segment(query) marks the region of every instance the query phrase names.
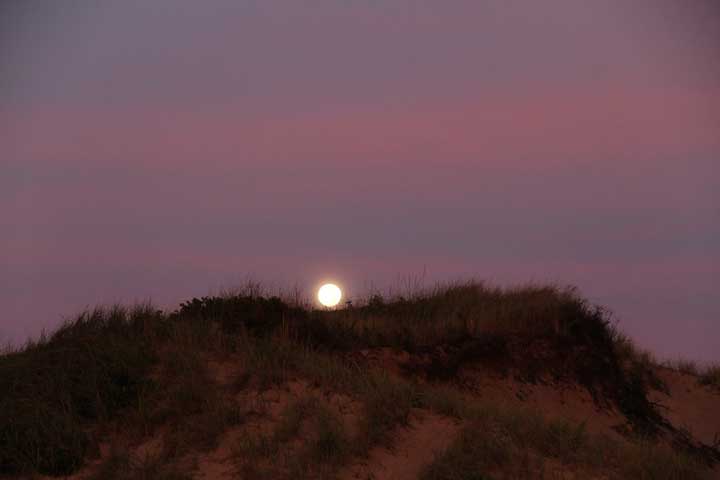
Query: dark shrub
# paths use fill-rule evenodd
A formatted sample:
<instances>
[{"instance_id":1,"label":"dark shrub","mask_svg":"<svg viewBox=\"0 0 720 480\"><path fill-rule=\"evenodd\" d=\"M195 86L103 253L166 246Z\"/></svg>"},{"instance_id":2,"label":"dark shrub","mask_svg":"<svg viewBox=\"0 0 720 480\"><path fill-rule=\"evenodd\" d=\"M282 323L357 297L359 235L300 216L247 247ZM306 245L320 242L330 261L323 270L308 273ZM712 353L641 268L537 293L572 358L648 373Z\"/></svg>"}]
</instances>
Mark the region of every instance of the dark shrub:
<instances>
[{"instance_id":1,"label":"dark shrub","mask_svg":"<svg viewBox=\"0 0 720 480\"><path fill-rule=\"evenodd\" d=\"M15 473L35 470L41 473L59 475L70 473L80 465L92 440L86 428L90 422L106 417L121 408L131 405L136 398L151 360L142 335L145 318L156 316L155 312L143 308L129 313L121 309L111 309L82 314L76 320L67 323L48 340L44 340L0 357L0 473Z\"/></svg>"}]
</instances>

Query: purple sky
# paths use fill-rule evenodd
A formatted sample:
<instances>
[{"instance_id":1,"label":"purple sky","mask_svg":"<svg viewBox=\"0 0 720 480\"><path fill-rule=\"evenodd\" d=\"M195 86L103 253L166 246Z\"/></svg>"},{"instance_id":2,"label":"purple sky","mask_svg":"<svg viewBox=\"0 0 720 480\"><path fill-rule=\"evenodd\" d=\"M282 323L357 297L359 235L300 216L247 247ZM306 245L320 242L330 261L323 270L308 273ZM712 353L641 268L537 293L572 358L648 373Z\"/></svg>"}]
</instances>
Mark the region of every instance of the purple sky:
<instances>
[{"instance_id":1,"label":"purple sky","mask_svg":"<svg viewBox=\"0 0 720 480\"><path fill-rule=\"evenodd\" d=\"M0 5L0 323L0 341L20 341L91 304L151 299L164 306L238 284L249 276L279 287L297 284L308 290L325 277L339 280L351 296L399 284L401 277L425 275L425 283L471 277L499 282L551 281L579 286L584 294L614 310L624 331L661 357L720 361L720 7L712 0L515 1L275 0L236 1L144 0L59 2L28 0Z\"/></svg>"}]
</instances>

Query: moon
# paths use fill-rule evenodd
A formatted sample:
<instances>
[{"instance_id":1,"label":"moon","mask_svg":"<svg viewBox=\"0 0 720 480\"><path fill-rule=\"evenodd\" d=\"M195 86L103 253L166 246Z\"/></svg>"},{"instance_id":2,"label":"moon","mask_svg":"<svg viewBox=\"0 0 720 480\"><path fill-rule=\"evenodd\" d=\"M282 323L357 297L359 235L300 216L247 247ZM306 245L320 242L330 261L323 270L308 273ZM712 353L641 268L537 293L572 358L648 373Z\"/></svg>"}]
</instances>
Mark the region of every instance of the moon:
<instances>
[{"instance_id":1,"label":"moon","mask_svg":"<svg viewBox=\"0 0 720 480\"><path fill-rule=\"evenodd\" d=\"M323 306L328 307L333 307L337 305L340 301L342 297L342 291L337 285L330 283L321 286L318 292L318 300Z\"/></svg>"}]
</instances>

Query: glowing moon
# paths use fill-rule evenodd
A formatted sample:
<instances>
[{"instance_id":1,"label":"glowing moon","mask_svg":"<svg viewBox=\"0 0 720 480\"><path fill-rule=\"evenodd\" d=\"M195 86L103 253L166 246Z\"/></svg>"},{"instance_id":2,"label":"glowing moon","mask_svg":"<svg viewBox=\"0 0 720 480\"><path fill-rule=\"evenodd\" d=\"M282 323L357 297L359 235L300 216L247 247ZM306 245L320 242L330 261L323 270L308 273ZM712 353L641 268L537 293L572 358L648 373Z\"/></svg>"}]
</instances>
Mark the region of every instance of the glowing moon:
<instances>
[{"instance_id":1,"label":"glowing moon","mask_svg":"<svg viewBox=\"0 0 720 480\"><path fill-rule=\"evenodd\" d=\"M323 306L328 307L333 307L337 305L340 301L342 297L342 293L340 288L334 284L329 283L322 286L318 291L318 300Z\"/></svg>"}]
</instances>

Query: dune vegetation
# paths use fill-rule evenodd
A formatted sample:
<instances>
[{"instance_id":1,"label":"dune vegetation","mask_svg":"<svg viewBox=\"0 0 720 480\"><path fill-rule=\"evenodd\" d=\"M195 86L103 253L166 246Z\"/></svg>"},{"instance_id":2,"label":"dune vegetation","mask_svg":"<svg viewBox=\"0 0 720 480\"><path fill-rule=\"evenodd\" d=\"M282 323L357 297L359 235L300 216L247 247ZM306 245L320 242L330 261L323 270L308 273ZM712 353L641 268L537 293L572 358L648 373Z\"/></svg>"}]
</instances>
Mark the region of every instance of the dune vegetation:
<instances>
[{"instance_id":1,"label":"dune vegetation","mask_svg":"<svg viewBox=\"0 0 720 480\"><path fill-rule=\"evenodd\" d=\"M383 448L392 453L399 431L412 428L418 415L431 415L456 425L457 432L442 451L426 459L417 477L425 479L559 478L557 471L575 472L579 478L704 479L720 458L719 446L702 442L669 421L648 392L668 390L657 372L660 366L620 334L605 310L589 303L574 290L547 286L495 288L477 282L439 287L404 296L374 296L346 309L325 310L271 296L252 288L225 295L192 299L170 313L149 306L98 308L69 319L58 331L0 355L0 475L11 477L78 475L89 479L190 479L222 447L226 478L346 478L347 472ZM582 422L548 417L542 411L513 403L479 398L461 377L470 369L530 385L570 386L589 395L594 406L623 420L614 433L591 431ZM698 382L711 389L719 384L717 368L696 372ZM288 396L273 413L266 393ZM378 351L398 360L390 365L370 361Z\"/></svg>"}]
</instances>

